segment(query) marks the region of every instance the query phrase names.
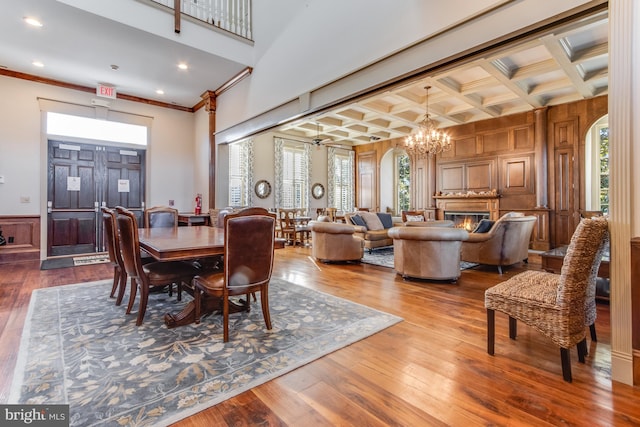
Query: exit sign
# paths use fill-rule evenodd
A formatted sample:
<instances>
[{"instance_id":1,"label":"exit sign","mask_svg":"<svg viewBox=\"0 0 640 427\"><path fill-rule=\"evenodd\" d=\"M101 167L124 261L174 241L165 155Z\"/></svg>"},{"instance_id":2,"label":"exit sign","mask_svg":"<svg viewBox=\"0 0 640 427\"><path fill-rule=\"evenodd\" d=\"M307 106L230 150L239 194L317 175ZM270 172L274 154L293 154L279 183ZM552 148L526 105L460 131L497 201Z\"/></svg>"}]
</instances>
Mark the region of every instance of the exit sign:
<instances>
[{"instance_id":1,"label":"exit sign","mask_svg":"<svg viewBox=\"0 0 640 427\"><path fill-rule=\"evenodd\" d=\"M98 85L96 89L96 95L102 97L114 99L116 99L116 91L115 87L101 84L98 84Z\"/></svg>"}]
</instances>

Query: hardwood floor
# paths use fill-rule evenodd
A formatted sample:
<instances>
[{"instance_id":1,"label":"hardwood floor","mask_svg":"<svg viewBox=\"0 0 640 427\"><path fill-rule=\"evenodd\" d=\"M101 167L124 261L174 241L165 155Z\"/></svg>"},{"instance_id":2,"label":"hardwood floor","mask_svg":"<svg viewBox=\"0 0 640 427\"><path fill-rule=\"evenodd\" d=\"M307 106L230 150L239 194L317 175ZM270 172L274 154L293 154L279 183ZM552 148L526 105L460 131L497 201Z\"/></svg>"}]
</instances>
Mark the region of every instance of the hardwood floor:
<instances>
[{"instance_id":1,"label":"hardwood floor","mask_svg":"<svg viewBox=\"0 0 640 427\"><path fill-rule=\"evenodd\" d=\"M508 340L508 318L498 312L496 316L496 355L490 357L486 351L486 325L483 295L485 289L527 268L540 268L536 263L507 268L501 277L494 268L482 267L464 271L457 284L404 281L390 269L363 264L327 265L311 261L309 248L288 248L276 251L274 276L403 317L404 321L368 338L333 353L180 422L179 426L233 426L248 425L281 426L351 426L526 425L623 426L640 425L640 389L611 382L609 306L598 303L597 342L588 341L589 355L585 364L578 363L576 350L572 350L573 384L562 381L559 349L535 331L520 323L517 341ZM31 290L37 288L110 278L111 270L107 265L100 265L40 271L36 262L0 264L0 402L6 403Z\"/></svg>"}]
</instances>

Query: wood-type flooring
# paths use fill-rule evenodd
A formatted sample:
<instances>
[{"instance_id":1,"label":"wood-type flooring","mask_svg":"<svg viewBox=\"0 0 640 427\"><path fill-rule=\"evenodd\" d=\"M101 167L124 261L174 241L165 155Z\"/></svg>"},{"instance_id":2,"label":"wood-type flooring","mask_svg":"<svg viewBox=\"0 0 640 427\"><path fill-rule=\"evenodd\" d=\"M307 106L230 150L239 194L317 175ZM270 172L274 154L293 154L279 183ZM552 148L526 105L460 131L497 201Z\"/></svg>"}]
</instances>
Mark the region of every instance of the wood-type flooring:
<instances>
[{"instance_id":1,"label":"wood-type flooring","mask_svg":"<svg viewBox=\"0 0 640 427\"><path fill-rule=\"evenodd\" d=\"M319 359L291 372L175 424L181 426L472 426L480 425L545 426L640 426L640 389L611 381L609 306L598 303L597 342L588 341L589 354L585 364L578 363L576 350L572 349L573 384L564 382L561 373L559 349L533 329L519 323L517 341L508 340L508 317L496 313L496 355L490 357L486 351L486 313L483 306L483 290L528 268L539 269L540 263L520 264L506 269L501 277L494 268L480 266L463 272L457 284L402 280L392 269L364 264L321 264L311 259L309 248L287 248L277 251L273 276L403 317L404 321L370 337ZM37 261L0 265L0 403L6 403L15 366L22 329L32 289L111 278L112 269L105 264L41 271Z\"/></svg>"}]
</instances>

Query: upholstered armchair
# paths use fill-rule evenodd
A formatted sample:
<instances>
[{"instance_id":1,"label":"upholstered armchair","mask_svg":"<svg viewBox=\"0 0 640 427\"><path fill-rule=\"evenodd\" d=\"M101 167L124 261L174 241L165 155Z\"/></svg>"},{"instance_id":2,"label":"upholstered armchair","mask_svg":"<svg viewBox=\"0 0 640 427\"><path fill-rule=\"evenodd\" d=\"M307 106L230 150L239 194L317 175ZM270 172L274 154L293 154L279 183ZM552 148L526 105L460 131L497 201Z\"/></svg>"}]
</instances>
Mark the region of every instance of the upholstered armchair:
<instances>
[{"instance_id":1,"label":"upholstered armchair","mask_svg":"<svg viewBox=\"0 0 640 427\"><path fill-rule=\"evenodd\" d=\"M536 216L526 216L520 213L507 213L495 222L489 231L483 233L475 232L469 233L469 239L462 244L461 257L463 261L481 264L497 266L498 272L502 275L502 266L508 266L523 261L527 263L529 244L536 220Z\"/></svg>"},{"instance_id":2,"label":"upholstered armchair","mask_svg":"<svg viewBox=\"0 0 640 427\"><path fill-rule=\"evenodd\" d=\"M312 256L317 259L324 262L333 261L360 261L364 254L364 240L360 237L354 236L355 230L354 226L346 224L321 221L312 221L310 224L312 239Z\"/></svg>"},{"instance_id":3,"label":"upholstered armchair","mask_svg":"<svg viewBox=\"0 0 640 427\"><path fill-rule=\"evenodd\" d=\"M466 230L458 228L435 226L437 227L395 227L389 230L389 236L393 238L394 250L394 267L397 273L405 277L410 277L435 280L447 280L456 281L460 275L460 251L462 242L468 239L469 234Z\"/></svg>"}]
</instances>

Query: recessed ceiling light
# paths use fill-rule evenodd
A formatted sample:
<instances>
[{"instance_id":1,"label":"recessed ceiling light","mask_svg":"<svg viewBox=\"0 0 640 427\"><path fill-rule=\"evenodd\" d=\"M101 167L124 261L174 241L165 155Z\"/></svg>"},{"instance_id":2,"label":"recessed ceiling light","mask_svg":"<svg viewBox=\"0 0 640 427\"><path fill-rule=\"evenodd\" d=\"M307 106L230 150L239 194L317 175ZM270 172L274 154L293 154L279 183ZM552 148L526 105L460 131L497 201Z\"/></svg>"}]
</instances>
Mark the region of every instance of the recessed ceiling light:
<instances>
[{"instance_id":1,"label":"recessed ceiling light","mask_svg":"<svg viewBox=\"0 0 640 427\"><path fill-rule=\"evenodd\" d=\"M157 89L159 90L156 90L156 93L160 95L163 95L164 93L165 92L161 89Z\"/></svg>"},{"instance_id":2,"label":"recessed ceiling light","mask_svg":"<svg viewBox=\"0 0 640 427\"><path fill-rule=\"evenodd\" d=\"M116 71L120 68L118 67L120 66L114 64L110 65L110 68L115 71Z\"/></svg>"},{"instance_id":3,"label":"recessed ceiling light","mask_svg":"<svg viewBox=\"0 0 640 427\"><path fill-rule=\"evenodd\" d=\"M43 25L40 21L35 18L29 17L25 17L23 18L26 23L32 26L38 27L42 27Z\"/></svg>"},{"instance_id":4,"label":"recessed ceiling light","mask_svg":"<svg viewBox=\"0 0 640 427\"><path fill-rule=\"evenodd\" d=\"M178 66L178 68L182 70L186 70L188 69L188 65L185 63L179 63Z\"/></svg>"},{"instance_id":5,"label":"recessed ceiling light","mask_svg":"<svg viewBox=\"0 0 640 427\"><path fill-rule=\"evenodd\" d=\"M33 61L32 64L33 65L37 67L44 67L44 64L42 62L38 61Z\"/></svg>"}]
</instances>

